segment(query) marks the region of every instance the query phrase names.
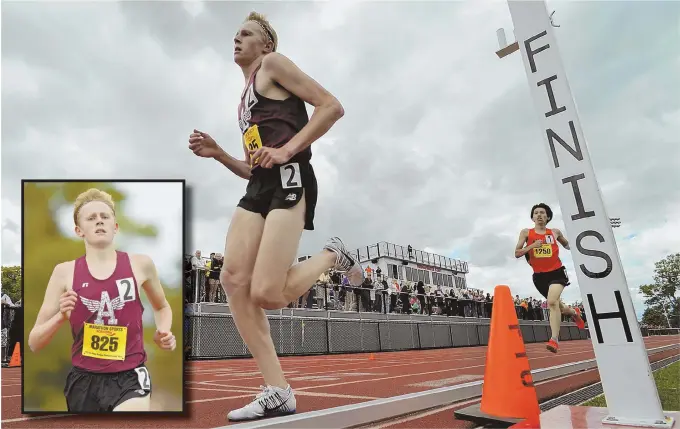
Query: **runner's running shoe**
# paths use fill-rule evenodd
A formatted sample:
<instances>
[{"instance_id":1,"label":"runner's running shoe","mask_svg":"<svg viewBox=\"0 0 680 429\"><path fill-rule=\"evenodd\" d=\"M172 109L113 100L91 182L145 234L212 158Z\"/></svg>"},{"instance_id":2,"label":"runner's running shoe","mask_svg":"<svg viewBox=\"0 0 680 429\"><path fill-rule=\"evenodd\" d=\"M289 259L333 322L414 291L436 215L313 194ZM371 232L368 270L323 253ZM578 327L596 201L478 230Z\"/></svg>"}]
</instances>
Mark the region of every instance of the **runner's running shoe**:
<instances>
[{"instance_id":1,"label":"runner's running shoe","mask_svg":"<svg viewBox=\"0 0 680 429\"><path fill-rule=\"evenodd\" d=\"M231 411L228 415L228 419L232 421L238 421L253 420L270 417L292 414L296 412L296 400L290 385L285 389L273 386L259 386L263 389L255 398L252 402L242 408Z\"/></svg>"}]
</instances>

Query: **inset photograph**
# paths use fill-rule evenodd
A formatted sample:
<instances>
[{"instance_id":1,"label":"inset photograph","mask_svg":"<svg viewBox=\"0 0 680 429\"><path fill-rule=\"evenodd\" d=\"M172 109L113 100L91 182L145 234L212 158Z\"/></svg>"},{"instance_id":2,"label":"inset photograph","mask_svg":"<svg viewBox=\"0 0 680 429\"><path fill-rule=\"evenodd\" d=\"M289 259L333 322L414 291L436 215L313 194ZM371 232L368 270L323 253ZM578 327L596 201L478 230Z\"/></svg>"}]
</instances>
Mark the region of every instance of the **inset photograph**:
<instances>
[{"instance_id":1,"label":"inset photograph","mask_svg":"<svg viewBox=\"0 0 680 429\"><path fill-rule=\"evenodd\" d=\"M87 182L83 181L39 181L23 180L22 185L23 294L22 413L183 412L183 297L182 290L184 207L184 180Z\"/></svg>"}]
</instances>

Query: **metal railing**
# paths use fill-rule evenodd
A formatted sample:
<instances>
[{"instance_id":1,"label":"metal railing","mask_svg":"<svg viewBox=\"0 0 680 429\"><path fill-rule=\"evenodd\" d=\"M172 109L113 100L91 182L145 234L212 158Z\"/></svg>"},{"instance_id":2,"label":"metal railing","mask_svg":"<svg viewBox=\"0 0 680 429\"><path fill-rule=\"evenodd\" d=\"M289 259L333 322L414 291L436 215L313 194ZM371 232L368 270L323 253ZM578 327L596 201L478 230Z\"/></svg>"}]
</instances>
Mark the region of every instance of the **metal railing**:
<instances>
[{"instance_id":1,"label":"metal railing","mask_svg":"<svg viewBox=\"0 0 680 429\"><path fill-rule=\"evenodd\" d=\"M2 311L1 315L2 319L1 324L1 354L0 359L3 365L4 364L8 363L13 352L14 344L22 340L23 330L20 321L19 325L15 323L15 318L17 314L21 315L21 308L14 307L2 303Z\"/></svg>"},{"instance_id":2,"label":"metal railing","mask_svg":"<svg viewBox=\"0 0 680 429\"><path fill-rule=\"evenodd\" d=\"M391 257L396 259L418 263L429 266L443 268L461 273L469 273L467 262L411 248L410 253L408 247L403 246L387 242L378 242L380 243L361 247L351 253L361 262L384 257Z\"/></svg>"},{"instance_id":3,"label":"metal railing","mask_svg":"<svg viewBox=\"0 0 680 429\"><path fill-rule=\"evenodd\" d=\"M384 289L382 283L372 283L365 287L355 287L344 285L318 282L296 301L289 304L288 308L320 309L364 313L401 314L417 314L438 315L452 317L491 318L493 302L485 299L466 295L469 291L456 289L451 294L435 293L421 294L402 288L398 293L392 288ZM208 284L205 270L195 269L187 273L185 287L186 303L210 302L228 304L226 295L219 284L215 285L214 300L209 299ZM539 307L524 307L515 305L518 320L527 320L548 321L549 310ZM563 315L562 320L568 322L571 318Z\"/></svg>"},{"instance_id":4,"label":"metal railing","mask_svg":"<svg viewBox=\"0 0 680 429\"><path fill-rule=\"evenodd\" d=\"M640 328L643 336L647 336L670 335L680 335L680 328L650 328L645 326L641 326Z\"/></svg>"},{"instance_id":5,"label":"metal railing","mask_svg":"<svg viewBox=\"0 0 680 429\"><path fill-rule=\"evenodd\" d=\"M488 345L490 327L488 319L449 319L440 317L343 313L318 311L314 318L312 311L290 310L290 314L268 314L271 335L278 355L304 355L413 350ZM237 329L231 314L189 314L186 319L185 331L187 348L186 353L187 359L222 359L251 356ZM519 321L524 343L546 342L550 335L550 328L546 322ZM588 338L588 330L579 330L574 324L563 324L560 330L560 340L565 341Z\"/></svg>"}]
</instances>

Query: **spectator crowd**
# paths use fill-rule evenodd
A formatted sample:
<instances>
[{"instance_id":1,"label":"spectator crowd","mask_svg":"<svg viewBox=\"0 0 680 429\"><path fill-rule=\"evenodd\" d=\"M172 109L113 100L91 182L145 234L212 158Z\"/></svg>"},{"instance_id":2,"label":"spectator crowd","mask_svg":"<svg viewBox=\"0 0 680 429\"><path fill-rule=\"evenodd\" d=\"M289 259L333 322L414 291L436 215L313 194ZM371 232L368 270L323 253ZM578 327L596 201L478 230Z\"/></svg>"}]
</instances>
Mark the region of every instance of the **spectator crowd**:
<instances>
[{"instance_id":1,"label":"spectator crowd","mask_svg":"<svg viewBox=\"0 0 680 429\"><path fill-rule=\"evenodd\" d=\"M22 301L13 302L9 295L3 292L1 296L2 315L1 320L1 361L3 365L9 363L12 354L16 344L21 342L23 335L23 310Z\"/></svg>"},{"instance_id":2,"label":"spectator crowd","mask_svg":"<svg viewBox=\"0 0 680 429\"><path fill-rule=\"evenodd\" d=\"M321 275L314 285L296 302L289 303L288 308L322 309L343 311L412 314L490 318L493 310L493 296L478 289L440 286L393 278L383 275L379 267L374 270L367 266L365 282L359 287L351 287L347 279L343 274L331 270ZM186 302L213 302L226 303L227 299L220 285L219 272L223 263L223 256L218 253L211 253L209 258L201 258L201 251L196 251L194 255L185 257L185 280ZM546 299L516 296L514 301L518 319L525 320L548 321L548 311ZM578 306L584 315L583 307L579 302L571 305ZM565 316L564 321L571 320Z\"/></svg>"}]
</instances>

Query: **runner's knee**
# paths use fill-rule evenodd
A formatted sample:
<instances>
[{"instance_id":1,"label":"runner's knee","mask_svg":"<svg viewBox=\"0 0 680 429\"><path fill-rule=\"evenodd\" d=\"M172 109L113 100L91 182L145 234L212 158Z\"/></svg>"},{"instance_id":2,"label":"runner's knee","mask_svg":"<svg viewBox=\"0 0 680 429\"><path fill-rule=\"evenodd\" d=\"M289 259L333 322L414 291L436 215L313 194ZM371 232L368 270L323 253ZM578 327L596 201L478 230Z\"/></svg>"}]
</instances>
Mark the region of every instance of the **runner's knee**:
<instances>
[{"instance_id":1,"label":"runner's knee","mask_svg":"<svg viewBox=\"0 0 680 429\"><path fill-rule=\"evenodd\" d=\"M549 297L547 300L547 306L552 310L560 310L560 302L559 298L555 298Z\"/></svg>"},{"instance_id":2,"label":"runner's knee","mask_svg":"<svg viewBox=\"0 0 680 429\"><path fill-rule=\"evenodd\" d=\"M237 289L239 290L247 288L251 279L251 274L242 271L229 266L225 265L220 273L220 282L227 296L231 296Z\"/></svg>"},{"instance_id":3,"label":"runner's knee","mask_svg":"<svg viewBox=\"0 0 680 429\"><path fill-rule=\"evenodd\" d=\"M283 295L280 289L275 285L259 282L257 283L253 282L251 285L251 298L254 303L263 309L268 310L276 310L285 307L288 303L282 302Z\"/></svg>"}]
</instances>

